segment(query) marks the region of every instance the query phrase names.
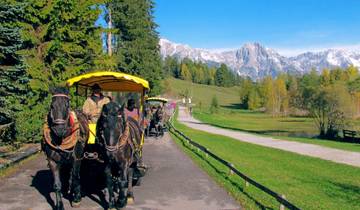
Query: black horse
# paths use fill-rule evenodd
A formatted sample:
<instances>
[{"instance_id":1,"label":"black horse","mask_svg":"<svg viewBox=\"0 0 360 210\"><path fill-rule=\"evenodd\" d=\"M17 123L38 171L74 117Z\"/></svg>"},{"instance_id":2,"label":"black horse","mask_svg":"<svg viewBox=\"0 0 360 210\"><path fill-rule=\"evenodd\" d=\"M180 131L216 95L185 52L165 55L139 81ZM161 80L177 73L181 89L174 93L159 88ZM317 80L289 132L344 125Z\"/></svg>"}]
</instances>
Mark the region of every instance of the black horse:
<instances>
[{"instance_id":1,"label":"black horse","mask_svg":"<svg viewBox=\"0 0 360 210\"><path fill-rule=\"evenodd\" d=\"M52 100L50 110L47 116L47 121L44 125L44 140L42 143L42 149L45 153L47 157L49 167L53 175L54 181L54 188L56 195L56 204L55 209L60 210L64 210L61 193L62 187L60 171L64 168L69 167L70 169L69 191L72 196L72 205L76 207L80 205L81 198L80 179L80 168L84 150L85 143L88 138L89 130L86 116L80 112L71 112L70 107L70 99L68 91L66 88L58 88L53 91Z\"/></svg>"},{"instance_id":2,"label":"black horse","mask_svg":"<svg viewBox=\"0 0 360 210\"><path fill-rule=\"evenodd\" d=\"M136 166L138 158L137 155L140 149L141 137L141 130L137 121L132 118L127 118L124 113L124 108L113 102L111 102L103 106L102 112L97 125L97 137L99 138L103 153L105 164L105 171L108 193L109 191L109 209L115 209L116 203L115 201L114 190L119 192L118 196L117 203L120 207L133 203L134 199L132 187L133 187L133 182L134 169Z\"/></svg>"}]
</instances>

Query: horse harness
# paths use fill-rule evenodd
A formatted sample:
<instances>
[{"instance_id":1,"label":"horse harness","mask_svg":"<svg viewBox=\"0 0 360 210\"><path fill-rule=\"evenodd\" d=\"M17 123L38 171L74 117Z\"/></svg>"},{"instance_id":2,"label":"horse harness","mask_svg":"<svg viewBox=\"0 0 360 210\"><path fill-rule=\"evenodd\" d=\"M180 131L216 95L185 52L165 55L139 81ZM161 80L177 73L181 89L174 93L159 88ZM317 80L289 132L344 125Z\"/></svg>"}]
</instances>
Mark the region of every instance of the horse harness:
<instances>
[{"instance_id":1,"label":"horse harness","mask_svg":"<svg viewBox=\"0 0 360 210\"><path fill-rule=\"evenodd\" d=\"M43 127L44 141L44 142L52 148L64 152L73 152L74 149L77 142L77 139L79 139L80 133L80 126L77 118L75 112L71 111L69 115L70 120L72 125L71 126L71 134L63 139L61 145L54 145L51 136L51 129L47 122L46 121Z\"/></svg>"},{"instance_id":2,"label":"horse harness","mask_svg":"<svg viewBox=\"0 0 360 210\"><path fill-rule=\"evenodd\" d=\"M126 145L127 144L129 144L131 148L135 151L139 150L140 148L138 147L140 147L136 142L134 135L134 134L132 135L130 128L131 126L129 122L130 121L126 121L125 126L125 128L122 134L123 135L120 135L119 139L115 145L108 145L105 140L104 142L104 146L106 150L110 152L114 152L120 149Z\"/></svg>"}]
</instances>

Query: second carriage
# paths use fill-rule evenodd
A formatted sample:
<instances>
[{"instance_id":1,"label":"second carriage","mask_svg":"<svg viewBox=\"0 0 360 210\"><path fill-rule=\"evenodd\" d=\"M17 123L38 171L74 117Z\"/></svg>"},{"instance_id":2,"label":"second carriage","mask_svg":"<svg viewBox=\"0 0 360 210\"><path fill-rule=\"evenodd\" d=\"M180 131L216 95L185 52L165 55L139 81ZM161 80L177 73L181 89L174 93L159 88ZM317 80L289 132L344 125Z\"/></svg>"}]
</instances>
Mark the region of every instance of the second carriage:
<instances>
[{"instance_id":1,"label":"second carriage","mask_svg":"<svg viewBox=\"0 0 360 210\"><path fill-rule=\"evenodd\" d=\"M146 98L145 111L145 118L144 122L145 126L145 132L146 136L149 136L153 135L156 137L165 135L164 134L165 129L166 131L165 123L169 115L166 112L166 111L165 107L168 102L169 101L165 98L157 97Z\"/></svg>"}]
</instances>

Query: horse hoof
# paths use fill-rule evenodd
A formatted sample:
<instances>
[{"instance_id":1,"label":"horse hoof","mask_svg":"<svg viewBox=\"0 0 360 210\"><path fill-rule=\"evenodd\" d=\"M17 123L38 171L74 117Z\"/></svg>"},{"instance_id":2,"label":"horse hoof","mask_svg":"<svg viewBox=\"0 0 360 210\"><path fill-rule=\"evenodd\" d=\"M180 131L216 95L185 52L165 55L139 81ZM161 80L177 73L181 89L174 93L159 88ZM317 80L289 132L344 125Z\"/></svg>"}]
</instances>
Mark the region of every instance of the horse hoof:
<instances>
[{"instance_id":1,"label":"horse hoof","mask_svg":"<svg viewBox=\"0 0 360 210\"><path fill-rule=\"evenodd\" d=\"M127 200L127 204L130 205L134 204L134 198L132 197L128 197Z\"/></svg>"},{"instance_id":2,"label":"horse hoof","mask_svg":"<svg viewBox=\"0 0 360 210\"><path fill-rule=\"evenodd\" d=\"M77 208L80 207L81 203L81 201L77 202L72 202L72 206L73 208Z\"/></svg>"},{"instance_id":3,"label":"horse hoof","mask_svg":"<svg viewBox=\"0 0 360 210\"><path fill-rule=\"evenodd\" d=\"M64 210L64 207L62 203L61 203L54 209L59 210Z\"/></svg>"},{"instance_id":4,"label":"horse hoof","mask_svg":"<svg viewBox=\"0 0 360 210\"><path fill-rule=\"evenodd\" d=\"M116 204L116 207L120 209L125 207L127 204L127 199L119 199Z\"/></svg>"}]
</instances>

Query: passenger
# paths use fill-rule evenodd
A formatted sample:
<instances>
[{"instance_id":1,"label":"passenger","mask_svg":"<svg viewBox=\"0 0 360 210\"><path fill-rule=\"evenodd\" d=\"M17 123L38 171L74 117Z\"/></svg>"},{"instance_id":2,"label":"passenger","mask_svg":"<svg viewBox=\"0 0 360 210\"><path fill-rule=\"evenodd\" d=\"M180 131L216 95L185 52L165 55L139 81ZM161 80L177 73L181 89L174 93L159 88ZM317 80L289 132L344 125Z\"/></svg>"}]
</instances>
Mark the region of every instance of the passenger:
<instances>
[{"instance_id":1,"label":"passenger","mask_svg":"<svg viewBox=\"0 0 360 210\"><path fill-rule=\"evenodd\" d=\"M124 109L126 117L131 117L140 123L141 115L140 117L139 109L136 108L134 99L129 99L127 103L127 106L125 110ZM135 159L137 164L136 167L139 172L141 175L142 176L144 175L147 168L147 166L143 163L142 154L140 150L136 149L135 154ZM139 146L138 144L137 147ZM142 137L143 139L143 136Z\"/></svg>"},{"instance_id":2,"label":"passenger","mask_svg":"<svg viewBox=\"0 0 360 210\"><path fill-rule=\"evenodd\" d=\"M131 117L137 121L139 121L140 117L139 111L135 106L135 100L133 99L129 99L127 103L127 108L126 106L125 112L126 116Z\"/></svg>"}]
</instances>

